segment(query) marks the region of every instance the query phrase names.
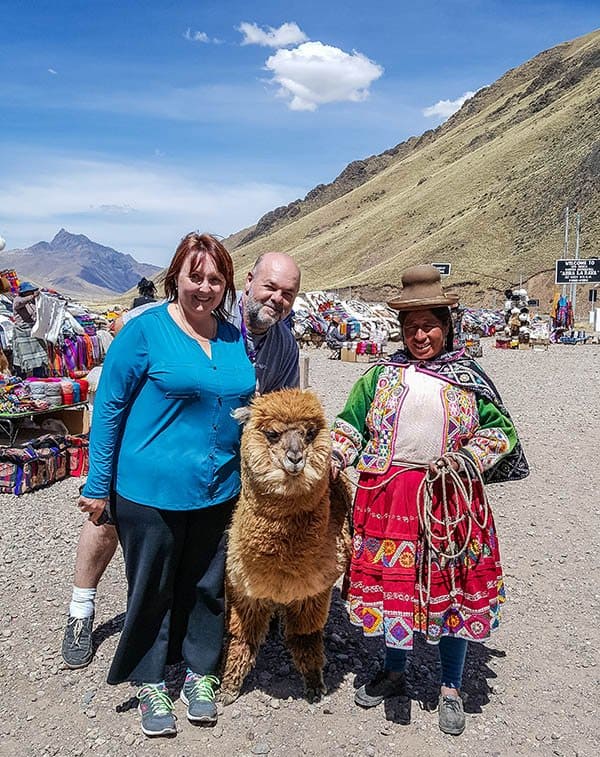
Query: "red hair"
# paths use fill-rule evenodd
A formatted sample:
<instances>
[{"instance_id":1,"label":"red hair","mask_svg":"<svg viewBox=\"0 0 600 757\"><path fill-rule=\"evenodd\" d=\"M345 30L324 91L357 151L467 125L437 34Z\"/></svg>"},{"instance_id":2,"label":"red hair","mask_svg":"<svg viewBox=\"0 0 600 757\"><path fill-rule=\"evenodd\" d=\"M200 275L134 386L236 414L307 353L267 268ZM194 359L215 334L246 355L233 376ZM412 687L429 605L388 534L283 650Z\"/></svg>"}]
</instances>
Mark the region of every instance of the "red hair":
<instances>
[{"instance_id":1,"label":"red hair","mask_svg":"<svg viewBox=\"0 0 600 757\"><path fill-rule=\"evenodd\" d=\"M188 256L193 256L190 262L190 272L197 269L205 255L209 255L213 261L217 270L225 278L225 290L223 299L214 312L217 317L227 320L226 302L235 302L236 296L235 291L233 261L228 251L219 241L210 235L191 232L183 238L177 248L167 271L164 283L165 294L169 301L175 301L177 297L177 279Z\"/></svg>"}]
</instances>

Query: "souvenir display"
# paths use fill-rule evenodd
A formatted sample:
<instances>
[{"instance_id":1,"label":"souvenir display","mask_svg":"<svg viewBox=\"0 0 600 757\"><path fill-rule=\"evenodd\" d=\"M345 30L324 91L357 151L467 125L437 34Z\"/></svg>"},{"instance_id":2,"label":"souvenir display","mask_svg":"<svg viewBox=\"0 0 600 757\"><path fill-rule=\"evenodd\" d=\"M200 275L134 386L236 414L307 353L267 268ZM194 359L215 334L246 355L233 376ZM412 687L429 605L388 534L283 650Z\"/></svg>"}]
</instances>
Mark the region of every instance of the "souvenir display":
<instances>
[{"instance_id":1,"label":"souvenir display","mask_svg":"<svg viewBox=\"0 0 600 757\"><path fill-rule=\"evenodd\" d=\"M297 297L295 303L292 330L300 344L308 346L320 346L325 342L331 349L339 354L345 344L361 341L370 341L380 344L380 353L389 340L399 340L400 330L396 314L383 303L368 303L355 300L340 300L331 293L320 291L306 293Z\"/></svg>"},{"instance_id":2,"label":"souvenir display","mask_svg":"<svg viewBox=\"0 0 600 757\"><path fill-rule=\"evenodd\" d=\"M108 330L109 320L49 289L40 289L32 282L21 282L14 271L5 270L0 273L0 346L5 363L0 372L0 430L5 435L4 446L0 446L0 491L19 495L67 477L86 475L88 462L87 417L88 382L85 377L93 367L101 364L113 338Z\"/></svg>"}]
</instances>

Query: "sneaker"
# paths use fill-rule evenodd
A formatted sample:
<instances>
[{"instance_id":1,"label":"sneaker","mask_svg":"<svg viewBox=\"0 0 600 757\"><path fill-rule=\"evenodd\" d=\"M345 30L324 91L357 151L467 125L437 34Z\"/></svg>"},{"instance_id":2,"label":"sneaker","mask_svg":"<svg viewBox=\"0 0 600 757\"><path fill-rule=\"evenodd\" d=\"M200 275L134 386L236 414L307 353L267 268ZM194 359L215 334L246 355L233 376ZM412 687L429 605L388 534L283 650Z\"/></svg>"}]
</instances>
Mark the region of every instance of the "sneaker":
<instances>
[{"instance_id":1,"label":"sneaker","mask_svg":"<svg viewBox=\"0 0 600 757\"><path fill-rule=\"evenodd\" d=\"M356 704L367 709L378 705L387 698L403 695L405 687L405 678L404 674L394 678L390 678L387 671L381 669L371 681L358 689L355 694L354 700Z\"/></svg>"},{"instance_id":2,"label":"sneaker","mask_svg":"<svg viewBox=\"0 0 600 757\"><path fill-rule=\"evenodd\" d=\"M82 619L69 616L65 630L62 645L62 656L65 663L70 669L77 669L85 667L89 664L93 656L92 632L94 617L93 615Z\"/></svg>"},{"instance_id":3,"label":"sneaker","mask_svg":"<svg viewBox=\"0 0 600 757\"><path fill-rule=\"evenodd\" d=\"M465 730L466 721L462 699L459 697L440 695L438 707L439 715L439 727L442 732L452 735L459 735Z\"/></svg>"},{"instance_id":4,"label":"sneaker","mask_svg":"<svg viewBox=\"0 0 600 757\"><path fill-rule=\"evenodd\" d=\"M195 723L217 723L217 708L215 702L215 690L219 685L219 679L211 675L198 675L188 670L184 684L180 694L181 701L187 706L187 716L189 721Z\"/></svg>"},{"instance_id":5,"label":"sneaker","mask_svg":"<svg viewBox=\"0 0 600 757\"><path fill-rule=\"evenodd\" d=\"M173 735L177 733L173 703L168 694L164 683L157 684L145 684L138 690L137 695L141 717L141 724L142 732L148 737Z\"/></svg>"}]
</instances>

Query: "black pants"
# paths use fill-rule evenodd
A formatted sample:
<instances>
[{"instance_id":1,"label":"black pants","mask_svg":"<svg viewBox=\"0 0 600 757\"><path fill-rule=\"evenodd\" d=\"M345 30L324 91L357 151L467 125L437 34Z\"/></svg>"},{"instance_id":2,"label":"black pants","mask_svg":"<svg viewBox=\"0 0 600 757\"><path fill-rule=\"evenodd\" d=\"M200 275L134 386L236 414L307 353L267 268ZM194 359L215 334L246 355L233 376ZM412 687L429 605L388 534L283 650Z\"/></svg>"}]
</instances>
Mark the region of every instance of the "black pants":
<instances>
[{"instance_id":1,"label":"black pants","mask_svg":"<svg viewBox=\"0 0 600 757\"><path fill-rule=\"evenodd\" d=\"M189 511L168 511L134 503L116 495L112 513L123 550L128 584L127 611L123 630L108 676L108 683L117 684L126 681L156 683L164 679L165 664L183 661L197 674L214 674L218 669L224 633L224 591L225 533L235 500L202 509Z\"/></svg>"}]
</instances>

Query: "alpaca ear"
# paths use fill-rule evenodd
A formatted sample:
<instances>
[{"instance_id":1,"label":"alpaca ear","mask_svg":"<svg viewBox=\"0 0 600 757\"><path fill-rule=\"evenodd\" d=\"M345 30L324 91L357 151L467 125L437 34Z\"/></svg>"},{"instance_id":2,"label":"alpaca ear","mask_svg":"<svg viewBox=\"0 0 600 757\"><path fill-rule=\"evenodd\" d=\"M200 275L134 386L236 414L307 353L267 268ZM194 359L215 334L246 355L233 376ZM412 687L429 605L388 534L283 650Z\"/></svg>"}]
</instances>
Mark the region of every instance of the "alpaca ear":
<instances>
[{"instance_id":1,"label":"alpaca ear","mask_svg":"<svg viewBox=\"0 0 600 757\"><path fill-rule=\"evenodd\" d=\"M245 406L232 410L231 414L233 418L237 420L240 425L247 423L251 416L251 410L249 406Z\"/></svg>"}]
</instances>

